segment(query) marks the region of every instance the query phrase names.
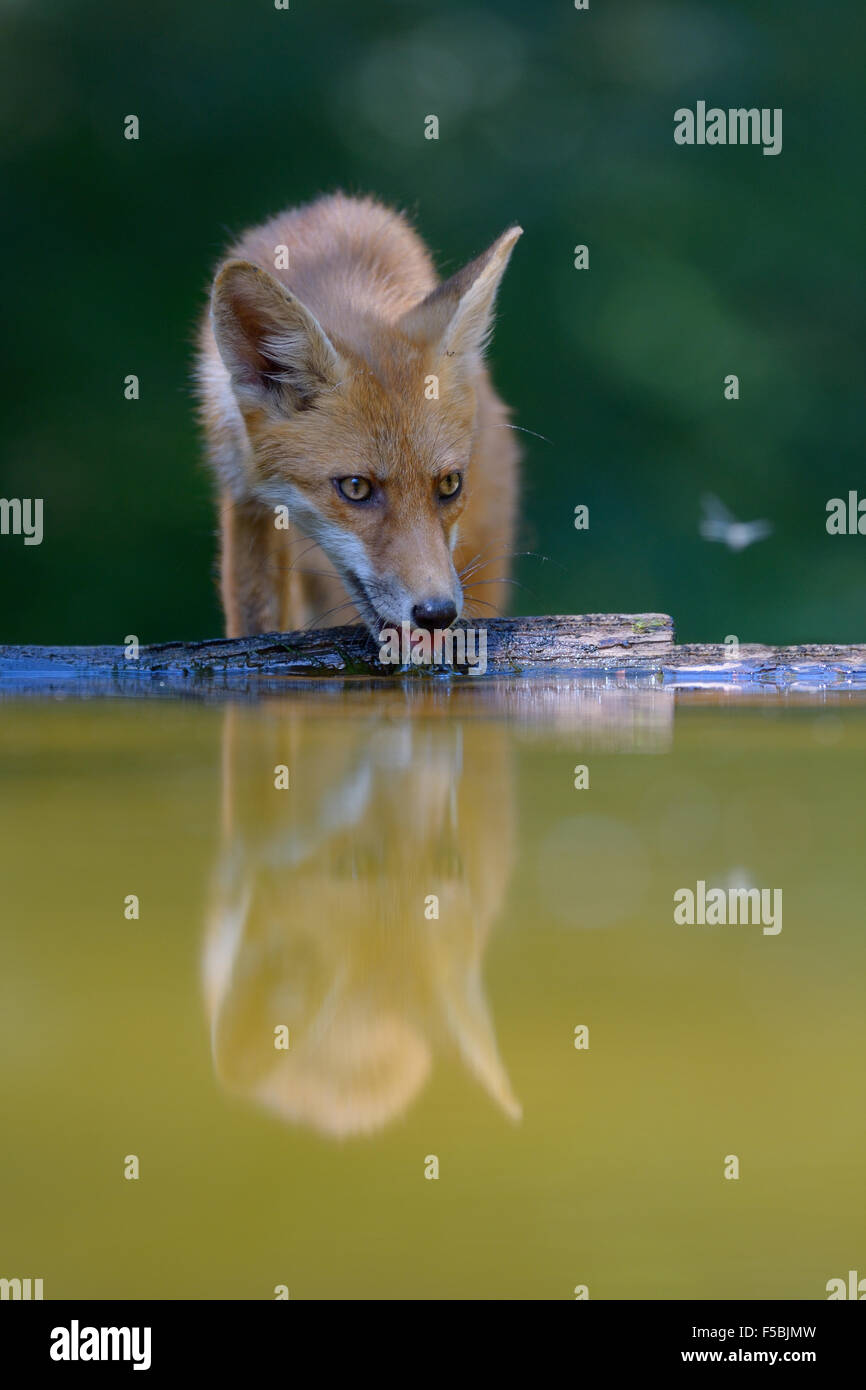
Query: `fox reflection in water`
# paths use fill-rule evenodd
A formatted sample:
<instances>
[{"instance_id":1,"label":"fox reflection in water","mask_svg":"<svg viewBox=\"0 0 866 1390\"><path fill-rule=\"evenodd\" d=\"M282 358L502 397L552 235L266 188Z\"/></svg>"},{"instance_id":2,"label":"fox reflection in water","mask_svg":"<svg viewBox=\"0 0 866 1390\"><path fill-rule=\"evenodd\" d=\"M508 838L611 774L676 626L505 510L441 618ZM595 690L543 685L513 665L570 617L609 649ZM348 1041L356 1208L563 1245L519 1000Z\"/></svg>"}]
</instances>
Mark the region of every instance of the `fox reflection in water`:
<instances>
[{"instance_id":1,"label":"fox reflection in water","mask_svg":"<svg viewBox=\"0 0 866 1390\"><path fill-rule=\"evenodd\" d=\"M223 1086L291 1121L333 1137L375 1132L403 1113L422 1089L437 1054L457 1053L502 1111L516 1121L521 1112L500 1057L483 986L484 950L506 892L515 838L512 773L506 730L480 719L466 727L450 719L375 713L353 719L324 716L309 697L284 703L226 710L223 743L223 834L220 860L215 874L202 964L215 1071ZM289 767L289 790L275 789L275 767ZM289 1050L275 1047L275 1030L289 1028ZM438 919L425 917L425 900L438 896Z\"/></svg>"}]
</instances>

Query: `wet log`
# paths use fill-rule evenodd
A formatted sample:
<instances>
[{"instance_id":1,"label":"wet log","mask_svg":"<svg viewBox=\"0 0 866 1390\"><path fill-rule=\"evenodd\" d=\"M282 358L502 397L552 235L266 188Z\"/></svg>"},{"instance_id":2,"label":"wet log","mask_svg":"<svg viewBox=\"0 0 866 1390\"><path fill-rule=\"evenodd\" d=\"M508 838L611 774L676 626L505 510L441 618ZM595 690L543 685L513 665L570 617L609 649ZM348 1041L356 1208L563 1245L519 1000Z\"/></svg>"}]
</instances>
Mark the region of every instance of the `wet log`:
<instances>
[{"instance_id":1,"label":"wet log","mask_svg":"<svg viewBox=\"0 0 866 1390\"><path fill-rule=\"evenodd\" d=\"M533 617L489 620L481 627L458 622L450 639L453 660L413 662L407 650L408 661L380 661L381 647L363 627L356 626L196 642L171 642L141 647L135 659L129 659L122 647L0 647L0 684L69 678L196 683L301 676L379 676L436 674L449 668L468 673L512 675L574 670L591 662L607 664L628 661L646 663L670 648L673 641L672 619L658 614Z\"/></svg>"},{"instance_id":2,"label":"wet log","mask_svg":"<svg viewBox=\"0 0 866 1390\"><path fill-rule=\"evenodd\" d=\"M229 639L145 645L133 656L122 646L74 647L0 646L0 696L35 693L124 694L209 694L275 690L296 679L483 679L487 677L597 677L605 684L622 680L683 688L763 686L786 689L866 689L866 645L771 647L752 644L675 644L672 619L663 614L648 613L490 619L482 628L458 623L451 651L443 660L413 662L404 647L405 661L381 661L382 650L366 630L357 626Z\"/></svg>"}]
</instances>

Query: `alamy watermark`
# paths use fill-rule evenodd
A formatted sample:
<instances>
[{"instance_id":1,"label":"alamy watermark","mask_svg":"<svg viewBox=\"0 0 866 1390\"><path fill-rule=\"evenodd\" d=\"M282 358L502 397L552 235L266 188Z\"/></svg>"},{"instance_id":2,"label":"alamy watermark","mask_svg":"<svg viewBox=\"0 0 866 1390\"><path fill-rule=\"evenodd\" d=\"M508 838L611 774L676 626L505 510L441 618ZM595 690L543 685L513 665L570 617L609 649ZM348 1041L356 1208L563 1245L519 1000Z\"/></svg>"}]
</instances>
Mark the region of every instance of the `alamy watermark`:
<instances>
[{"instance_id":1,"label":"alamy watermark","mask_svg":"<svg viewBox=\"0 0 866 1390\"><path fill-rule=\"evenodd\" d=\"M861 499L856 490L849 490L847 500L842 498L830 498L825 505L827 513L826 528L827 533L833 535L866 535L866 497Z\"/></svg>"},{"instance_id":2,"label":"alamy watermark","mask_svg":"<svg viewBox=\"0 0 866 1390\"><path fill-rule=\"evenodd\" d=\"M457 627L429 630L414 629L408 621L404 621L399 629L392 627L384 628L379 637L380 646L379 662L388 665L445 665L467 668L471 674L484 674L487 669L487 628Z\"/></svg>"},{"instance_id":3,"label":"alamy watermark","mask_svg":"<svg viewBox=\"0 0 866 1390\"><path fill-rule=\"evenodd\" d=\"M41 545L43 537L43 499L20 498L0 498L0 535L23 535L25 545Z\"/></svg>"},{"instance_id":4,"label":"alamy watermark","mask_svg":"<svg viewBox=\"0 0 866 1390\"><path fill-rule=\"evenodd\" d=\"M764 156L777 155L782 151L782 108L754 108L707 108L706 101L698 100L694 112L689 108L678 108L674 114L674 141L680 145L733 145L762 144Z\"/></svg>"},{"instance_id":5,"label":"alamy watermark","mask_svg":"<svg viewBox=\"0 0 866 1390\"><path fill-rule=\"evenodd\" d=\"M782 931L782 890L739 887L722 888L718 887L707 889L706 881L698 880L695 889L681 888L674 892L674 922L678 925L762 925L764 935L775 935Z\"/></svg>"},{"instance_id":6,"label":"alamy watermark","mask_svg":"<svg viewBox=\"0 0 866 1390\"><path fill-rule=\"evenodd\" d=\"M40 1300L44 1299L43 1288L44 1282L43 1278L19 1278L0 1278L0 1300L4 1301L8 1300L19 1301Z\"/></svg>"},{"instance_id":7,"label":"alamy watermark","mask_svg":"<svg viewBox=\"0 0 866 1390\"><path fill-rule=\"evenodd\" d=\"M57 1361L131 1361L133 1370L148 1370L151 1365L151 1349L152 1329L148 1327L123 1327L87 1326L81 1327L77 1319L73 1319L69 1327L57 1326L51 1330L50 1358Z\"/></svg>"}]
</instances>

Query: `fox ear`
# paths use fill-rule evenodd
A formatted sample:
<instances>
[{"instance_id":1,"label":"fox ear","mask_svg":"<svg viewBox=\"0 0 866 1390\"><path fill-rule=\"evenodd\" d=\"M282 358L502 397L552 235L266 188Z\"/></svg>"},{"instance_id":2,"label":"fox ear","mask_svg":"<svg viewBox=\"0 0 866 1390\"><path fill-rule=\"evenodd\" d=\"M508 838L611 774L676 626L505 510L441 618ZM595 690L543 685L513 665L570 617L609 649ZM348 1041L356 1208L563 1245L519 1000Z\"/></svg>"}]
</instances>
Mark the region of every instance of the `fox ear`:
<instances>
[{"instance_id":1,"label":"fox ear","mask_svg":"<svg viewBox=\"0 0 866 1390\"><path fill-rule=\"evenodd\" d=\"M515 225L506 230L486 251L436 288L400 319L400 326L409 338L420 344L436 346L449 356L478 357L483 353L492 331L493 307L497 290L516 242L522 234L522 228Z\"/></svg>"},{"instance_id":2,"label":"fox ear","mask_svg":"<svg viewBox=\"0 0 866 1390\"><path fill-rule=\"evenodd\" d=\"M211 300L211 321L217 347L238 394L255 404L270 403L289 410L306 407L323 390L333 387L341 377L341 363L337 352L311 312L276 279L257 266L241 259L225 262L215 280Z\"/></svg>"}]
</instances>

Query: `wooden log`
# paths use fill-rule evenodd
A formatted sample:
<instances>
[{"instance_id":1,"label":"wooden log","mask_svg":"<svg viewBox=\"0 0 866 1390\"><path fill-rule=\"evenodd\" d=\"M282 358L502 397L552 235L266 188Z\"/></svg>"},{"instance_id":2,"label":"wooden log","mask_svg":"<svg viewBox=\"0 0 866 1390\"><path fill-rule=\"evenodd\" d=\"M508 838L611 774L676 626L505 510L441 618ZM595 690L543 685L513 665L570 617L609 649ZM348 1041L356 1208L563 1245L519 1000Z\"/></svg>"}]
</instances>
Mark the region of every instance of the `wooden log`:
<instances>
[{"instance_id":1,"label":"wooden log","mask_svg":"<svg viewBox=\"0 0 866 1390\"><path fill-rule=\"evenodd\" d=\"M779 689L866 689L866 645L771 647L743 643L734 653L729 645L675 644L672 620L665 615L652 613L492 619L484 625L487 677L598 677L605 685L618 680L684 688L764 686ZM0 694L57 693L194 694L260 693L285 687L286 679L311 678L341 681L351 678L482 679L463 668L382 665L378 646L364 628L350 627L188 643L174 642L141 647L137 659L126 659L123 647L0 647Z\"/></svg>"},{"instance_id":2,"label":"wooden log","mask_svg":"<svg viewBox=\"0 0 866 1390\"><path fill-rule=\"evenodd\" d=\"M327 629L188 643L174 642L141 647L137 660L126 659L123 647L0 647L0 686L42 680L109 679L119 681L168 681L182 684L248 682L252 677L429 675L444 668L421 665L404 668L379 662L379 647L364 627L350 626ZM670 648L674 638L671 618L658 614L535 617L489 620L480 629L463 622L455 627L484 633L486 673L512 675L575 670L590 661L607 664L630 659L645 663Z\"/></svg>"},{"instance_id":3,"label":"wooden log","mask_svg":"<svg viewBox=\"0 0 866 1390\"><path fill-rule=\"evenodd\" d=\"M674 646L670 655L663 663L664 683L678 690L717 689L732 688L758 690L762 688L784 691L834 690L840 692L866 689L866 645L828 645L808 644L780 647L741 643L735 648L725 644L683 644Z\"/></svg>"}]
</instances>

